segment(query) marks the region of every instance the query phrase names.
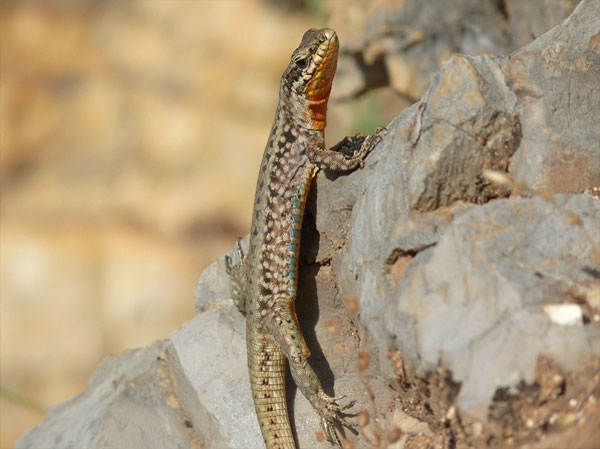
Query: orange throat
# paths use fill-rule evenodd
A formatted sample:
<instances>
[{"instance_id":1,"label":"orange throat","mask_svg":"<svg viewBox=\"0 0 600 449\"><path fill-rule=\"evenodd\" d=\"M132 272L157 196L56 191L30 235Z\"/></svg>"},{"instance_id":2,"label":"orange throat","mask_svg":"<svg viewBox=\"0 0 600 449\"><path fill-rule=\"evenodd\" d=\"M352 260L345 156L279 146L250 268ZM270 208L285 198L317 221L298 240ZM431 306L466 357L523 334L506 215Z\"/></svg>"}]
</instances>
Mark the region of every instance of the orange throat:
<instances>
[{"instance_id":1,"label":"orange throat","mask_svg":"<svg viewBox=\"0 0 600 449\"><path fill-rule=\"evenodd\" d=\"M328 97L326 97L320 100L315 100L309 101L308 107L310 116L308 118L311 124L314 129L323 130L326 124L326 117Z\"/></svg>"}]
</instances>

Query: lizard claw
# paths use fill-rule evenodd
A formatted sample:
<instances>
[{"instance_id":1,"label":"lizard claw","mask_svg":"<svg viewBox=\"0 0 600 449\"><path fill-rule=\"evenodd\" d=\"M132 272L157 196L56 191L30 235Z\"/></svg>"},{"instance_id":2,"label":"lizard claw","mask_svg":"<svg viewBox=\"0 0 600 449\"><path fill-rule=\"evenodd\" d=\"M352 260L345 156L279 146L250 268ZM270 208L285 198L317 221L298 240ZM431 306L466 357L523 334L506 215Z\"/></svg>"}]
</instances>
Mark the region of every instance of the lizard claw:
<instances>
[{"instance_id":1,"label":"lizard claw","mask_svg":"<svg viewBox=\"0 0 600 449\"><path fill-rule=\"evenodd\" d=\"M360 151L366 155L370 153L374 148L378 144L389 131L386 127L378 127L372 134L365 137L360 149Z\"/></svg>"},{"instance_id":2,"label":"lizard claw","mask_svg":"<svg viewBox=\"0 0 600 449\"><path fill-rule=\"evenodd\" d=\"M338 430L341 426L351 429L357 425L349 419L356 415L345 413L345 411L351 408L355 405L355 401L351 400L345 403L341 403L345 396L330 397L322 393L322 398L324 407L320 410L322 427L326 440L336 445L341 449L343 447Z\"/></svg>"},{"instance_id":3,"label":"lizard claw","mask_svg":"<svg viewBox=\"0 0 600 449\"><path fill-rule=\"evenodd\" d=\"M338 402L340 402L346 398L346 397L347 396L343 395L342 396L330 397L330 403L332 407L332 409L334 409L339 412L339 411L343 411L353 407L355 405L356 401L352 400L348 401L347 403L342 405Z\"/></svg>"}]
</instances>

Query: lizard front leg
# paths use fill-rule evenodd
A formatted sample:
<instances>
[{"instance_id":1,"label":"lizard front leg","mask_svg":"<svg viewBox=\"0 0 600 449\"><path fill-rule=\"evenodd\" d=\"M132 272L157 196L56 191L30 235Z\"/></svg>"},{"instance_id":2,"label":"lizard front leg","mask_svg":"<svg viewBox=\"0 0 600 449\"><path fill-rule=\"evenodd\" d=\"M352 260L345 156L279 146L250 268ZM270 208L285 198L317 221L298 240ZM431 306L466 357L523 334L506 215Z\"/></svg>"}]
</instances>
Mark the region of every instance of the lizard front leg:
<instances>
[{"instance_id":1,"label":"lizard front leg","mask_svg":"<svg viewBox=\"0 0 600 449\"><path fill-rule=\"evenodd\" d=\"M366 157L381 140L383 135L388 132L384 126L376 129L374 133L366 136L359 134L350 137L346 137L330 149L325 148L321 140L314 139L307 147L306 152L309 160L319 168L337 172L347 172L352 171L362 166Z\"/></svg>"}]
</instances>

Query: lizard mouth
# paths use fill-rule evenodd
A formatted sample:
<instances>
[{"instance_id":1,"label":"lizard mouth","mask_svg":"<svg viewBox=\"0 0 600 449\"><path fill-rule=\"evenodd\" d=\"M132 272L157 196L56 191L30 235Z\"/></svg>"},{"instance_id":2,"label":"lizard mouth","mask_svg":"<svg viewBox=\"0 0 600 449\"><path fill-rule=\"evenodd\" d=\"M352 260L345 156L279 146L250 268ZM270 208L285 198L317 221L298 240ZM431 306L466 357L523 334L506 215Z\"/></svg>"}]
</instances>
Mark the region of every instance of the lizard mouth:
<instances>
[{"instance_id":1,"label":"lizard mouth","mask_svg":"<svg viewBox=\"0 0 600 449\"><path fill-rule=\"evenodd\" d=\"M327 99L330 93L333 79L337 66L337 59L339 47L339 43L336 32L331 29L321 29L318 33L315 47L310 57L309 63L302 75L306 86L304 92L306 97L311 101L317 101Z\"/></svg>"}]
</instances>

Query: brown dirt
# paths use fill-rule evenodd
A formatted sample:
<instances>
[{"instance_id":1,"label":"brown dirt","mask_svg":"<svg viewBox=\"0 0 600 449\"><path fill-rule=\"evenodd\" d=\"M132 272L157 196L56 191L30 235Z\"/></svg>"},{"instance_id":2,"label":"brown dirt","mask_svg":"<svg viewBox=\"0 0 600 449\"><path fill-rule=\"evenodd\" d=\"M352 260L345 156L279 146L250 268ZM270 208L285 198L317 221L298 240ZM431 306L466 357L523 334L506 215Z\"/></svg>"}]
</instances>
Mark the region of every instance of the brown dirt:
<instances>
[{"instance_id":1,"label":"brown dirt","mask_svg":"<svg viewBox=\"0 0 600 449\"><path fill-rule=\"evenodd\" d=\"M534 383L527 385L522 383L515 391L501 390L497 391L487 417L487 422L480 422L459 414L455 407L455 400L461 386L451 380L451 374L442 368L425 379L400 377L399 400L404 413L427 424L437 441L436 447L447 449L460 449L509 448L526 447L532 449L569 448L592 449L600 447L600 366L597 360L578 372L565 374L548 359L541 356L537 362Z\"/></svg>"}]
</instances>

